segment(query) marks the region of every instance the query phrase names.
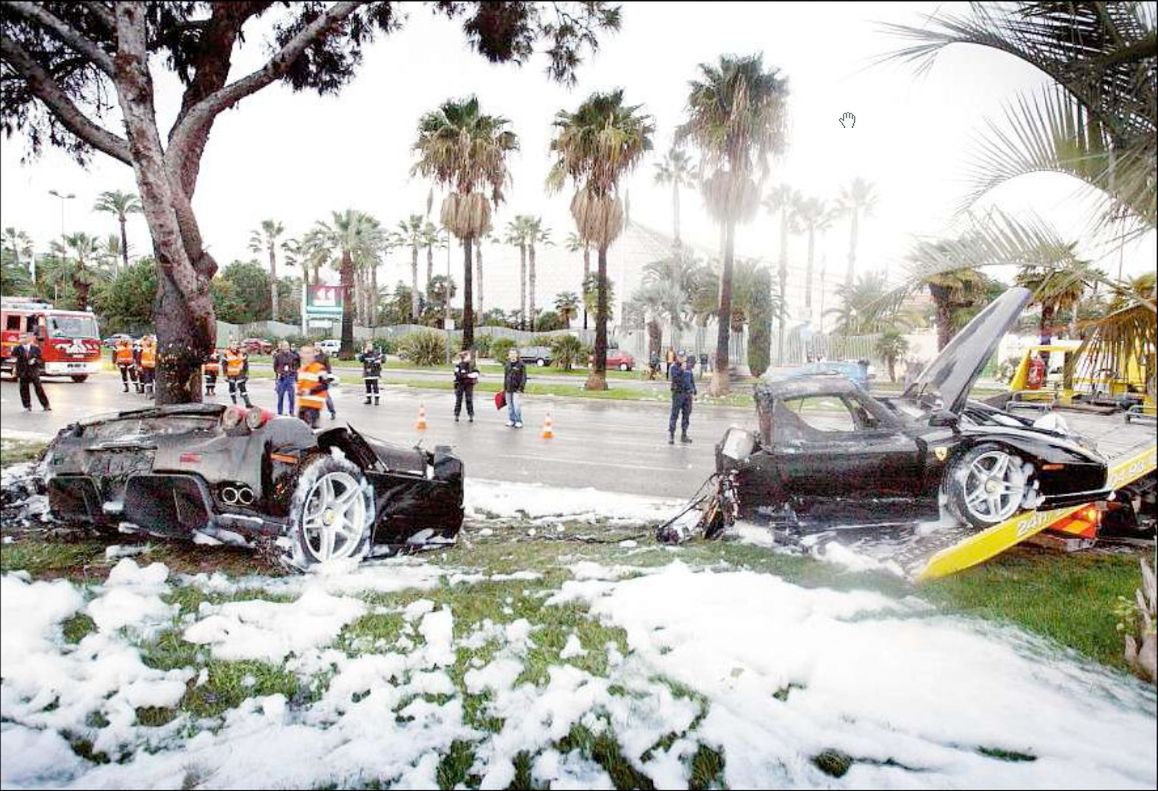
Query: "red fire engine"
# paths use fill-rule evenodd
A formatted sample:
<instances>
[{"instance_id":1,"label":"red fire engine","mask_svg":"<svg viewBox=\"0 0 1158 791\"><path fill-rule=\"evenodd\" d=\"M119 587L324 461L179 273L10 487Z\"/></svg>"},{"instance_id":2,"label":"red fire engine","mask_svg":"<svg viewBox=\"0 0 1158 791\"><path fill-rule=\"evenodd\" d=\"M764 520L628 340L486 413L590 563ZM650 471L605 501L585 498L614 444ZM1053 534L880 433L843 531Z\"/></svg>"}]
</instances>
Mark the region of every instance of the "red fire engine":
<instances>
[{"instance_id":1,"label":"red fire engine","mask_svg":"<svg viewBox=\"0 0 1158 791\"><path fill-rule=\"evenodd\" d=\"M50 376L68 376L80 383L101 369L101 346L96 318L90 311L58 310L45 301L31 298L0 297L0 371L12 376L14 367L13 347L19 344L25 333L33 333L38 339L45 364L44 374Z\"/></svg>"}]
</instances>

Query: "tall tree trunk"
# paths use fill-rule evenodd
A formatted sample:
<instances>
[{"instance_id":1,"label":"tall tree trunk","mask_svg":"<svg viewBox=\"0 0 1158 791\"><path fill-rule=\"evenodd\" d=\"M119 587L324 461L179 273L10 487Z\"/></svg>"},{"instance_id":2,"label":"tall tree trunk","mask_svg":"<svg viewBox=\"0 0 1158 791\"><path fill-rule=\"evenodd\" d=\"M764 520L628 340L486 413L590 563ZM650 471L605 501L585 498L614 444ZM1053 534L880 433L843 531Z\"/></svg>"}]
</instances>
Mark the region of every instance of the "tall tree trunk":
<instances>
[{"instance_id":1,"label":"tall tree trunk","mask_svg":"<svg viewBox=\"0 0 1158 791\"><path fill-rule=\"evenodd\" d=\"M271 321L279 321L278 284L275 247L271 241L268 248L271 277Z\"/></svg>"},{"instance_id":2,"label":"tall tree trunk","mask_svg":"<svg viewBox=\"0 0 1158 791\"><path fill-rule=\"evenodd\" d=\"M590 255L589 244L585 242L583 249L584 275L584 283L586 283L590 273ZM586 299L584 294L583 305L583 329L588 330L588 313L586 305Z\"/></svg>"},{"instance_id":3,"label":"tall tree trunk","mask_svg":"<svg viewBox=\"0 0 1158 791\"><path fill-rule=\"evenodd\" d=\"M845 281L846 287L851 288L853 283L854 277L855 256L858 239L859 208L854 208L851 219L849 248L848 255L848 264Z\"/></svg>"},{"instance_id":4,"label":"tall tree trunk","mask_svg":"<svg viewBox=\"0 0 1158 791\"><path fill-rule=\"evenodd\" d=\"M718 327L716 351L716 364L709 391L715 396L727 394L730 390L729 375L730 364L729 360L730 318L732 310L732 288L734 245L734 221L728 220L725 224L723 266L720 282L719 308L717 318Z\"/></svg>"},{"instance_id":5,"label":"tall tree trunk","mask_svg":"<svg viewBox=\"0 0 1158 791\"><path fill-rule=\"evenodd\" d=\"M660 324L657 317L653 316L647 323L648 339L648 349L649 359L658 358L662 341L662 332Z\"/></svg>"},{"instance_id":6,"label":"tall tree trunk","mask_svg":"<svg viewBox=\"0 0 1158 791\"><path fill-rule=\"evenodd\" d=\"M468 236L462 240L464 255L464 280L463 324L462 349L473 351L474 334L473 288L472 265L472 238ZM450 305L448 281L447 302L447 312L449 313Z\"/></svg>"},{"instance_id":7,"label":"tall tree trunk","mask_svg":"<svg viewBox=\"0 0 1158 791\"><path fill-rule=\"evenodd\" d=\"M814 260L815 240L815 230L814 226L810 224L808 230L808 251L805 294L805 301L808 312L808 319L811 320L812 314L811 310L812 304ZM782 293L781 300L784 296Z\"/></svg>"},{"instance_id":8,"label":"tall tree trunk","mask_svg":"<svg viewBox=\"0 0 1158 791\"><path fill-rule=\"evenodd\" d=\"M607 273L607 249L604 245L598 249L598 280L596 314L596 334L594 348L594 365L585 384L585 390L607 390L606 370L608 315Z\"/></svg>"},{"instance_id":9,"label":"tall tree trunk","mask_svg":"<svg viewBox=\"0 0 1158 791\"><path fill-rule=\"evenodd\" d=\"M349 252L343 249L340 267L340 276L343 294L343 308L339 359L348 360L353 358L354 354L353 332L354 320L354 281L355 277L353 259Z\"/></svg>"},{"instance_id":10,"label":"tall tree trunk","mask_svg":"<svg viewBox=\"0 0 1158 791\"><path fill-rule=\"evenodd\" d=\"M1052 339L1053 329L1053 322L1056 311L1056 306L1051 303L1043 303L1042 307L1039 331L1039 342L1043 345L1049 344ZM1047 351L1042 351L1040 355L1048 368L1050 353Z\"/></svg>"},{"instance_id":11,"label":"tall tree trunk","mask_svg":"<svg viewBox=\"0 0 1158 791\"><path fill-rule=\"evenodd\" d=\"M787 204L781 209L780 244L780 252L778 270L778 280L780 292L780 297L777 312L777 366L784 365L786 307L787 259L788 215L789 208Z\"/></svg>"},{"instance_id":12,"label":"tall tree trunk","mask_svg":"<svg viewBox=\"0 0 1158 791\"><path fill-rule=\"evenodd\" d=\"M320 262L315 262L312 266L312 278L311 285L317 286L320 281Z\"/></svg>"},{"instance_id":13,"label":"tall tree trunk","mask_svg":"<svg viewBox=\"0 0 1158 791\"><path fill-rule=\"evenodd\" d=\"M153 243L157 262L158 288L154 303L154 321L158 337L156 401L159 405L201 401L201 365L216 344L216 325L210 282L218 267L212 256L205 251L191 203L204 138L192 141L192 151L168 152L175 155L182 154L181 168L169 168L156 123L146 41L145 9L138 4L122 3L114 6L118 35L115 63L118 100L127 136L140 198Z\"/></svg>"},{"instance_id":14,"label":"tall tree trunk","mask_svg":"<svg viewBox=\"0 0 1158 791\"><path fill-rule=\"evenodd\" d=\"M483 250L482 241L480 238L476 244L476 270L477 292L477 313L480 317L485 313L483 291Z\"/></svg>"},{"instance_id":15,"label":"tall tree trunk","mask_svg":"<svg viewBox=\"0 0 1158 791\"><path fill-rule=\"evenodd\" d=\"M674 246L677 253L681 248L680 225L680 211L679 188L679 184L678 179L673 181L673 218L674 240Z\"/></svg>"},{"instance_id":16,"label":"tall tree trunk","mask_svg":"<svg viewBox=\"0 0 1158 791\"><path fill-rule=\"evenodd\" d=\"M411 249L412 255L412 285L411 308L411 323L414 324L418 323L419 311L419 304L418 271L418 261L419 249L417 245L412 245Z\"/></svg>"},{"instance_id":17,"label":"tall tree trunk","mask_svg":"<svg viewBox=\"0 0 1158 791\"><path fill-rule=\"evenodd\" d=\"M536 262L536 250L533 243L528 246L528 298L529 328L531 332L536 332L536 324L537 314L535 302L536 274L535 266Z\"/></svg>"},{"instance_id":18,"label":"tall tree trunk","mask_svg":"<svg viewBox=\"0 0 1158 791\"><path fill-rule=\"evenodd\" d=\"M372 263L371 272L371 277L370 326L375 328L378 324L379 287L378 282L378 265L376 261Z\"/></svg>"},{"instance_id":19,"label":"tall tree trunk","mask_svg":"<svg viewBox=\"0 0 1158 791\"><path fill-rule=\"evenodd\" d=\"M426 277L426 289L429 295L430 284L433 277L433 244L427 244L426 249L427 270Z\"/></svg>"},{"instance_id":20,"label":"tall tree trunk","mask_svg":"<svg viewBox=\"0 0 1158 791\"><path fill-rule=\"evenodd\" d=\"M525 243L520 245L520 329L526 330L527 315L526 306L527 272L527 252Z\"/></svg>"},{"instance_id":21,"label":"tall tree trunk","mask_svg":"<svg viewBox=\"0 0 1158 791\"><path fill-rule=\"evenodd\" d=\"M948 343L951 336L951 321L950 290L946 287L929 284L929 289L935 305L935 320L937 335L938 351L943 350Z\"/></svg>"},{"instance_id":22,"label":"tall tree trunk","mask_svg":"<svg viewBox=\"0 0 1158 791\"><path fill-rule=\"evenodd\" d=\"M90 288L89 284L80 280L73 280L72 284L76 295L76 309L80 311L85 311L88 305L88 299Z\"/></svg>"},{"instance_id":23,"label":"tall tree trunk","mask_svg":"<svg viewBox=\"0 0 1158 791\"><path fill-rule=\"evenodd\" d=\"M119 221L121 240L121 250L123 269L127 269L129 265L127 250L126 218L123 214L118 217Z\"/></svg>"}]
</instances>

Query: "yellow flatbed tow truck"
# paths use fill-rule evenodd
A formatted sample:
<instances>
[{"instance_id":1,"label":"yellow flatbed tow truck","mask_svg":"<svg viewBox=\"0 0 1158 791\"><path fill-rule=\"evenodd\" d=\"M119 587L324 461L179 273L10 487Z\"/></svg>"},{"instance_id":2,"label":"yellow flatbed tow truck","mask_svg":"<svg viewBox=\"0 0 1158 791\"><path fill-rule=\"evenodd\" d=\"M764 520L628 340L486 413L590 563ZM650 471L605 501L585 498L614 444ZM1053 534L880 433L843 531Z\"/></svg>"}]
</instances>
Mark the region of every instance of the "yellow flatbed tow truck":
<instances>
[{"instance_id":1,"label":"yellow flatbed tow truck","mask_svg":"<svg viewBox=\"0 0 1158 791\"><path fill-rule=\"evenodd\" d=\"M937 551L926 560L909 568L910 576L920 582L950 575L983 562L1046 530L1058 531L1075 535L1095 535L1101 510L1091 503L1061 509L1023 513L1003 523L966 537ZM1096 443L1098 450L1109 459L1108 484L1123 496L1122 490L1154 474L1158 457L1158 444L1152 427L1124 421L1120 416L1065 413L1065 418L1071 429Z\"/></svg>"}]
</instances>

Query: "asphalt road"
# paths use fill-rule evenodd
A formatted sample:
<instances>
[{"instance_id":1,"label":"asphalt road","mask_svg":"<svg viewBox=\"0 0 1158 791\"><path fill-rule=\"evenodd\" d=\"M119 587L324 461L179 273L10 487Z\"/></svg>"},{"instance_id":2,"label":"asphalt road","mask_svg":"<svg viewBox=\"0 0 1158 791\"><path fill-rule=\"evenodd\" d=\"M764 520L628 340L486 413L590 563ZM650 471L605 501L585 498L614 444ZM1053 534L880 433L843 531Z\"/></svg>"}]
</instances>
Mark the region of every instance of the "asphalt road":
<instances>
[{"instance_id":1,"label":"asphalt road","mask_svg":"<svg viewBox=\"0 0 1158 791\"><path fill-rule=\"evenodd\" d=\"M476 395L476 423L453 422L453 393L393 386L383 387L380 407L364 406L361 385L350 382L334 391L339 425L346 421L358 430L381 439L409 445L421 440L424 446L450 443L465 462L467 474L494 480L506 480L679 498L690 496L714 468L714 446L729 425L755 426L755 410L725 407L701 407L693 411L691 433L695 444L668 446L666 432L669 407L664 403L591 401L528 395L522 411L526 427L520 430L506 427L506 410L496 411L490 393ZM5 435L21 437L21 432L51 436L61 427L78 419L150 404L143 396L123 393L118 376L101 373L80 384L64 381L48 381L44 384L54 411L42 413L33 395L33 413L23 413L16 384L6 380L0 385L0 421ZM251 380L250 395L255 405L276 408L273 380ZM541 438L543 420L549 410L553 419L555 439ZM414 429L419 405L425 405L428 429L423 432ZM322 415L321 427L332 424L327 415ZM225 387L223 381L218 388L218 402Z\"/></svg>"}]
</instances>

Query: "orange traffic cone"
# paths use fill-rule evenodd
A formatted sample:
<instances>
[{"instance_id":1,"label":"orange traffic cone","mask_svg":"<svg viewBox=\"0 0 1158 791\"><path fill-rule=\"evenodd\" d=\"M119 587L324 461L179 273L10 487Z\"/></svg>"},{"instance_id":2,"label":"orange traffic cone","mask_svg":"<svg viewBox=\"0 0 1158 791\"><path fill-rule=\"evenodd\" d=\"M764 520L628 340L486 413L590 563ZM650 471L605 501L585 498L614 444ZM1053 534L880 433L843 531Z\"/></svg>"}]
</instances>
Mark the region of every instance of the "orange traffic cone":
<instances>
[{"instance_id":1,"label":"orange traffic cone","mask_svg":"<svg viewBox=\"0 0 1158 791\"><path fill-rule=\"evenodd\" d=\"M554 439L553 424L550 412L548 412L545 417L542 431L541 438L546 439Z\"/></svg>"},{"instance_id":2,"label":"orange traffic cone","mask_svg":"<svg viewBox=\"0 0 1158 791\"><path fill-rule=\"evenodd\" d=\"M424 405L420 404L415 429L420 431L424 431L427 429L426 414Z\"/></svg>"}]
</instances>

